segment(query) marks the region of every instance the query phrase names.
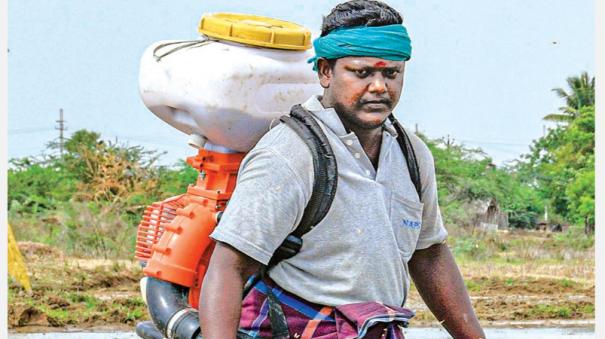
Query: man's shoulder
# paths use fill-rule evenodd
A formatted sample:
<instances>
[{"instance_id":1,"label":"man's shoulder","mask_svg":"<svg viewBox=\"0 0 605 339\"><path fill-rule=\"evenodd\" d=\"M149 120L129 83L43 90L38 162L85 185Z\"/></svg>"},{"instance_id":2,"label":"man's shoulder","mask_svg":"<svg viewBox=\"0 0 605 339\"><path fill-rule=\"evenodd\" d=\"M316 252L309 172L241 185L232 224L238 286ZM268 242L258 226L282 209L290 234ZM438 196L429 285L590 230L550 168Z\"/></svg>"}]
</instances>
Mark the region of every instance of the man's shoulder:
<instances>
[{"instance_id":1,"label":"man's shoulder","mask_svg":"<svg viewBox=\"0 0 605 339\"><path fill-rule=\"evenodd\" d=\"M292 169L296 171L303 171L312 168L313 161L310 149L298 134L294 130L283 123L279 123L268 131L257 143L250 152L250 154L256 154L263 153L276 158L275 161L283 161Z\"/></svg>"},{"instance_id":2,"label":"man's shoulder","mask_svg":"<svg viewBox=\"0 0 605 339\"><path fill-rule=\"evenodd\" d=\"M270 149L279 153L291 154L293 150L299 148L309 150L305 143L295 131L284 123L279 123L271 128L269 131L262 136L252 150L265 149Z\"/></svg>"}]
</instances>

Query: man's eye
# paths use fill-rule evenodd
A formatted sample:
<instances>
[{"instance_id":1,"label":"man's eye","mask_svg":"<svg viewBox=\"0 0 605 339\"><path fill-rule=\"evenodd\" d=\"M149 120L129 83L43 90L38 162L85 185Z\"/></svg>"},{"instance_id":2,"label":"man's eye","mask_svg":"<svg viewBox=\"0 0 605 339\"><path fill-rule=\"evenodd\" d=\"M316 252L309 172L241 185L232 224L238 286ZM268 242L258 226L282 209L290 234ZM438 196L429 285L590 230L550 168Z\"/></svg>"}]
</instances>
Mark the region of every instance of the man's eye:
<instances>
[{"instance_id":1,"label":"man's eye","mask_svg":"<svg viewBox=\"0 0 605 339\"><path fill-rule=\"evenodd\" d=\"M355 70L355 73L358 77L363 78L367 77L369 74L369 72L367 70L363 69L361 70Z\"/></svg>"},{"instance_id":2,"label":"man's eye","mask_svg":"<svg viewBox=\"0 0 605 339\"><path fill-rule=\"evenodd\" d=\"M399 72L400 71L394 70L385 70L384 73L385 76L391 78L395 78Z\"/></svg>"}]
</instances>

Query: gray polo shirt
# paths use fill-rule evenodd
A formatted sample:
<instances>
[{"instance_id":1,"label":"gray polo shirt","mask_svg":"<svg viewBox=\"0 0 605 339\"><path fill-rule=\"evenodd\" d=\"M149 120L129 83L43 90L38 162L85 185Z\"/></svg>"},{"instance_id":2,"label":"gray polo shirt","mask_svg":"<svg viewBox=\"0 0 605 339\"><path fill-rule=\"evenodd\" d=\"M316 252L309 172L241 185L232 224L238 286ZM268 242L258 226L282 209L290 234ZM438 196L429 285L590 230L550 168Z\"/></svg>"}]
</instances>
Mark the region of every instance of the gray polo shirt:
<instances>
[{"instance_id":1,"label":"gray polo shirt","mask_svg":"<svg viewBox=\"0 0 605 339\"><path fill-rule=\"evenodd\" d=\"M284 289L314 303L335 306L354 302L376 301L391 305L402 305L406 300L409 283L407 263L416 249L423 249L445 240L447 236L439 210L433 158L427 146L414 133L408 133L418 160L422 186L422 204L412 183L403 154L396 140L396 133L389 121L385 123L377 171L373 166L354 133L347 133L333 108L325 109L315 95L302 105L312 113L328 137L338 163L338 186L331 208L326 217L313 229L303 236L303 247L297 255L280 263L270 271L270 277ZM312 191L313 169L311 152L297 134L284 124L279 124L268 132L246 156L241 164L236 188L220 223L211 235L215 240L227 243L263 264L267 264L273 253L286 237L299 223Z\"/></svg>"}]
</instances>

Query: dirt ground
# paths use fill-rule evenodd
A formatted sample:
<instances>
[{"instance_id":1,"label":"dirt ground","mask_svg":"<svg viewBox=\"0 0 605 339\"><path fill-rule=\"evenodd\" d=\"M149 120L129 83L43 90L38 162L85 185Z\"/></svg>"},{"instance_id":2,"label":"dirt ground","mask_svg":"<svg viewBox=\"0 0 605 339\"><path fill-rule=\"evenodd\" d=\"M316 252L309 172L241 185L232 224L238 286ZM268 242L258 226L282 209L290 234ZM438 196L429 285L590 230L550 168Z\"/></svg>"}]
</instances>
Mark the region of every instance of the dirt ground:
<instances>
[{"instance_id":1,"label":"dirt ground","mask_svg":"<svg viewBox=\"0 0 605 339\"><path fill-rule=\"evenodd\" d=\"M483 277L465 278L474 308L481 322L490 326L499 326L535 320L567 320L594 319L594 284L580 283L567 279L520 277L515 279L499 277ZM406 306L416 310L417 314L413 321L416 325L437 322L414 289Z\"/></svg>"},{"instance_id":2,"label":"dirt ground","mask_svg":"<svg viewBox=\"0 0 605 339\"><path fill-rule=\"evenodd\" d=\"M66 327L127 329L132 328L137 320L147 319L147 311L139 292L139 281L143 273L135 261L123 260L118 261L104 260L74 259L65 256L58 250L39 243L18 243L27 264L33 289L33 294L28 294L14 282L9 281L9 328L20 331L42 331L46 328Z\"/></svg>"},{"instance_id":3,"label":"dirt ground","mask_svg":"<svg viewBox=\"0 0 605 339\"><path fill-rule=\"evenodd\" d=\"M69 328L85 329L90 328L101 329L105 328L129 330L139 321L148 319L147 311L139 292L139 280L143 274L136 261L124 260L119 261L79 259L67 257L58 250L41 244L25 242L19 245L28 266L33 288L33 294L26 293L13 281L9 281L9 326L12 331L23 332L38 332ZM594 319L594 278L591 265L586 265L579 273L577 265L570 264L560 268L561 263L542 264L538 267L532 262L518 265L459 262L475 309L482 323L487 326L507 326L511 324L525 322L535 325L569 321L586 326ZM413 286L406 306L418 311L413 321L414 326L436 325L436 321L420 298Z\"/></svg>"}]
</instances>

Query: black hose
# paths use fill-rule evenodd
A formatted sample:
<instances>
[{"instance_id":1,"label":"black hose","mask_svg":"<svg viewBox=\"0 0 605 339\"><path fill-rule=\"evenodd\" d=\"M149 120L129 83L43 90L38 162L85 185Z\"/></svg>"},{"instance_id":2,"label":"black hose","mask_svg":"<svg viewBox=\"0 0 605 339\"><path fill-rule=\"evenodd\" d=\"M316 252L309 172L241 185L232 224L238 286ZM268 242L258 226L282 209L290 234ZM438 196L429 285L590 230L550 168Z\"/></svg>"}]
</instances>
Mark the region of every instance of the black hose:
<instances>
[{"instance_id":1,"label":"black hose","mask_svg":"<svg viewBox=\"0 0 605 339\"><path fill-rule=\"evenodd\" d=\"M164 337L157 329L151 321L143 321L145 322L138 323L136 327L136 334L140 337L144 339L163 339Z\"/></svg>"},{"instance_id":2,"label":"black hose","mask_svg":"<svg viewBox=\"0 0 605 339\"><path fill-rule=\"evenodd\" d=\"M173 339L194 339L201 338L200 333L199 318L198 311L190 307L187 302L188 288L162 280L147 277L146 298L149 312L155 326L163 336Z\"/></svg>"},{"instance_id":3,"label":"black hose","mask_svg":"<svg viewBox=\"0 0 605 339\"><path fill-rule=\"evenodd\" d=\"M184 338L194 338L201 339L200 331L201 332L199 321L199 315L197 311L195 312L188 312L181 317L178 322L173 328L173 338L179 339Z\"/></svg>"},{"instance_id":4,"label":"black hose","mask_svg":"<svg viewBox=\"0 0 605 339\"><path fill-rule=\"evenodd\" d=\"M187 298L189 289L186 287L151 277L147 277L146 282L146 297L148 309L153 322L144 322L137 324L136 331L137 335L144 339L163 339L164 337L174 339L202 339L199 323L199 312L189 306ZM245 296L261 278L262 275L258 274L250 278L246 285ZM238 331L238 338L248 338L245 332Z\"/></svg>"}]
</instances>

